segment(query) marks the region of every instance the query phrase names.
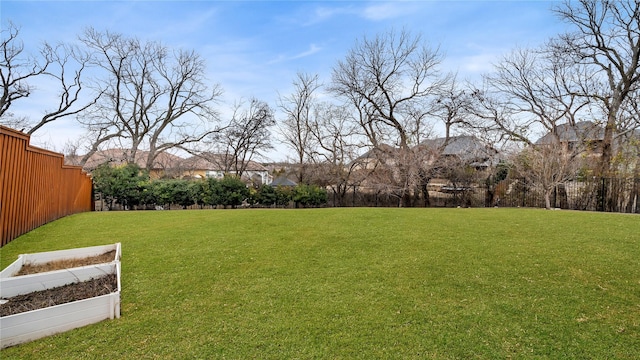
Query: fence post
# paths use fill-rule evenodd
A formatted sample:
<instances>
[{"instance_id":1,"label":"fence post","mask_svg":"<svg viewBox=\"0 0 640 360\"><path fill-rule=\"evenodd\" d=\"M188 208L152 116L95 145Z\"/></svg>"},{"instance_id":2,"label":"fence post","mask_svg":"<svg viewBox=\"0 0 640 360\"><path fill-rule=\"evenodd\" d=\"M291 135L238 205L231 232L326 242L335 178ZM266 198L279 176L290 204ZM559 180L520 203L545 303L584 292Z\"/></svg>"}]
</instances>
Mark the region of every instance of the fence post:
<instances>
[{"instance_id":1,"label":"fence post","mask_svg":"<svg viewBox=\"0 0 640 360\"><path fill-rule=\"evenodd\" d=\"M636 178L635 180L636 188L636 195L635 200L636 212L639 213L640 213L640 178Z\"/></svg>"},{"instance_id":2,"label":"fence post","mask_svg":"<svg viewBox=\"0 0 640 360\"><path fill-rule=\"evenodd\" d=\"M633 213L640 213L640 178L635 178L632 193L633 200L632 201L632 207L630 212Z\"/></svg>"},{"instance_id":3,"label":"fence post","mask_svg":"<svg viewBox=\"0 0 640 360\"><path fill-rule=\"evenodd\" d=\"M353 192L352 203L352 207L355 207L356 199L356 185L353 185Z\"/></svg>"},{"instance_id":4,"label":"fence post","mask_svg":"<svg viewBox=\"0 0 640 360\"><path fill-rule=\"evenodd\" d=\"M597 191L596 197L597 203L596 207L596 211L604 211L605 197L605 181L604 177L602 177Z\"/></svg>"}]
</instances>

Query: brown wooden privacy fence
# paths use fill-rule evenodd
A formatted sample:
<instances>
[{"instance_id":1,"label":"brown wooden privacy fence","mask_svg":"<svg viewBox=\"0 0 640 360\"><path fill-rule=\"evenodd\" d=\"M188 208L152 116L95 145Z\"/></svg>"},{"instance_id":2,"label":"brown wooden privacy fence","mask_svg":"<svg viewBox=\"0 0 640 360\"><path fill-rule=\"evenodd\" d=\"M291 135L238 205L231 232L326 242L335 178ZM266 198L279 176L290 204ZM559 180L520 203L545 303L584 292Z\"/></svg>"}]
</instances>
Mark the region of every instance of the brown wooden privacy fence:
<instances>
[{"instance_id":1,"label":"brown wooden privacy fence","mask_svg":"<svg viewBox=\"0 0 640 360\"><path fill-rule=\"evenodd\" d=\"M92 179L80 167L64 165L64 159L63 155L29 145L30 136L9 128L0 126L0 238L2 246L19 236L37 227L49 222L71 214L93 210Z\"/></svg>"}]
</instances>

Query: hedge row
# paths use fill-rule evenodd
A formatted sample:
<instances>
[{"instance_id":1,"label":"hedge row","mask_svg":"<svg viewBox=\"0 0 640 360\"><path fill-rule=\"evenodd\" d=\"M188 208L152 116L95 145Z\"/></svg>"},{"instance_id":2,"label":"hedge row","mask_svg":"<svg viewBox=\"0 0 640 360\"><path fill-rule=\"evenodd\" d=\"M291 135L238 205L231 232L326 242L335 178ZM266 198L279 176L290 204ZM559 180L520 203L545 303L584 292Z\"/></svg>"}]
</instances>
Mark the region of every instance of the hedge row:
<instances>
[{"instance_id":1,"label":"hedge row","mask_svg":"<svg viewBox=\"0 0 640 360\"><path fill-rule=\"evenodd\" d=\"M286 207L291 205L307 207L315 207L324 205L327 201L327 191L314 185L306 185L302 184L295 187L274 187L263 185L257 188L249 187L235 176L226 176L220 180L213 178L191 180L181 179L166 179L150 180L147 173L134 164L129 164L123 166L115 167L107 165L101 165L92 173L96 192L101 194L108 208L112 209L115 205L119 205L123 208L128 209L161 207L166 208L176 205L186 208L193 205L233 208L240 206L279 207Z\"/></svg>"}]
</instances>

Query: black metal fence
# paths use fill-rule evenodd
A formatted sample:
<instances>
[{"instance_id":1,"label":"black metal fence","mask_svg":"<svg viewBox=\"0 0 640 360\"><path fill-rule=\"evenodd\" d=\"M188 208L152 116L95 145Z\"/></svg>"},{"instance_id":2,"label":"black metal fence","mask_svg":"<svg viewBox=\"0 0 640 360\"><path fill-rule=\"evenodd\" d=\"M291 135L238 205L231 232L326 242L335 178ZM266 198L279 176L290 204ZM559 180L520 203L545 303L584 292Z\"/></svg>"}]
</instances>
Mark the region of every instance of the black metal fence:
<instances>
[{"instance_id":1,"label":"black metal fence","mask_svg":"<svg viewBox=\"0 0 640 360\"><path fill-rule=\"evenodd\" d=\"M572 181L554 187L550 197L550 203L553 208L596 211L631 213L640 213L640 179L598 178L592 178L579 181ZM501 206L545 207L544 191L538 186L528 183L523 179L518 179L511 183L503 194L497 194L496 205Z\"/></svg>"},{"instance_id":2,"label":"black metal fence","mask_svg":"<svg viewBox=\"0 0 640 360\"><path fill-rule=\"evenodd\" d=\"M508 179L495 184L479 184L463 187L441 186L429 186L429 198L417 194L411 201L413 207L532 207L542 208L546 207L544 191L542 186L532 183L526 179ZM640 213L640 178L590 178L563 183L555 187L550 196L550 204L552 208L593 211L599 211L629 213ZM329 206L399 207L404 201L396 194L354 186L341 200L329 193Z\"/></svg>"}]
</instances>

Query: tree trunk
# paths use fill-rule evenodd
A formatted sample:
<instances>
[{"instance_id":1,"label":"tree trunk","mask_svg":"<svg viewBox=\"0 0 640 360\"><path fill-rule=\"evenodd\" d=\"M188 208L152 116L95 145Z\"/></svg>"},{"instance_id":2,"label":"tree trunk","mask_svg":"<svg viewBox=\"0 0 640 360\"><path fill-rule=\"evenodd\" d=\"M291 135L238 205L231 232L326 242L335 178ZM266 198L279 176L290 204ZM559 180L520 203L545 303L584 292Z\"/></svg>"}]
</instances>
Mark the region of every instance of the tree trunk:
<instances>
[{"instance_id":1,"label":"tree trunk","mask_svg":"<svg viewBox=\"0 0 640 360\"><path fill-rule=\"evenodd\" d=\"M549 189L545 189L544 194L545 204L545 208L548 210L552 209L551 208L551 195L553 188L547 188Z\"/></svg>"},{"instance_id":2,"label":"tree trunk","mask_svg":"<svg viewBox=\"0 0 640 360\"><path fill-rule=\"evenodd\" d=\"M604 132L600 162L598 169L598 176L605 177L609 175L610 168L613 155L613 146L612 148L614 129L615 131L616 117L617 111L610 110Z\"/></svg>"}]
</instances>

